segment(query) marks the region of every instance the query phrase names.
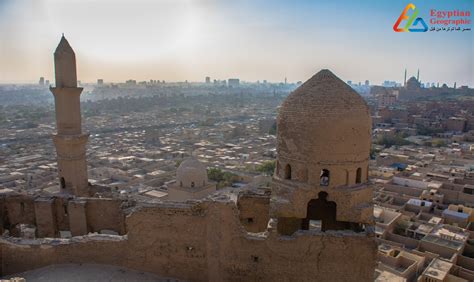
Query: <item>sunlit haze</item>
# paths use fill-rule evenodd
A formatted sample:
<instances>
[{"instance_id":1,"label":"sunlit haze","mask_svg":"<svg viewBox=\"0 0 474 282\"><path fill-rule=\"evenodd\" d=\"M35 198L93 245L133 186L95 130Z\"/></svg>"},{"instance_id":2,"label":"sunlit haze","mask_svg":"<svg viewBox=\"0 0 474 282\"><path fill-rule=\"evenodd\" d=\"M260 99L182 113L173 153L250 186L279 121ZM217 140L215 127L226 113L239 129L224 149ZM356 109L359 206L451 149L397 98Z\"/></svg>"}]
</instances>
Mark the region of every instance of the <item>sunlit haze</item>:
<instances>
[{"instance_id":1,"label":"sunlit haze","mask_svg":"<svg viewBox=\"0 0 474 282\"><path fill-rule=\"evenodd\" d=\"M424 81L473 86L473 32L458 32L396 33L391 28L403 9L411 1L334 1L338 4L328 1L269 1L157 0L153 1L93 0L0 0L0 83L37 82L41 75L53 81L53 65L52 54L63 32L76 52L78 67L78 79L84 82L92 82L102 77L105 81L145 80L154 79L170 81L203 81L206 75L214 79L240 78L245 81L283 81L286 76L292 82L306 79L322 68L330 68L344 80L361 81L370 80L371 84L380 84L385 80L403 81L405 67L411 77L420 68L420 80ZM428 16L432 7L450 9L451 1L415 1L421 16ZM472 0L456 1L456 9L472 9Z\"/></svg>"}]
</instances>

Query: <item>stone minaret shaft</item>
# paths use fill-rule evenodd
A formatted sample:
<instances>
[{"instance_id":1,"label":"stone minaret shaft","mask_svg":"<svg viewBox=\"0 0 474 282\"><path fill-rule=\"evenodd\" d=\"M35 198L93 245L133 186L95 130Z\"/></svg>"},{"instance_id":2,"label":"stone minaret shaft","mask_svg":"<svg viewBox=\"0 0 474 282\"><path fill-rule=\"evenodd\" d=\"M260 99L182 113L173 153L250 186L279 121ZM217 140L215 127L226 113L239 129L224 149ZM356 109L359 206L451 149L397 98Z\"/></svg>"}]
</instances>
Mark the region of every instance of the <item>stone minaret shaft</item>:
<instances>
[{"instance_id":1,"label":"stone minaret shaft","mask_svg":"<svg viewBox=\"0 0 474 282\"><path fill-rule=\"evenodd\" d=\"M63 35L54 53L55 73L56 84L54 88L49 88L55 97L55 106L57 129L57 133L53 135L53 139L57 153L58 168L60 187L62 192L78 196L89 196L86 157L86 144L88 140L89 134L82 133L81 124L80 99L80 95L83 89L77 87L77 82L75 53Z\"/></svg>"}]
</instances>

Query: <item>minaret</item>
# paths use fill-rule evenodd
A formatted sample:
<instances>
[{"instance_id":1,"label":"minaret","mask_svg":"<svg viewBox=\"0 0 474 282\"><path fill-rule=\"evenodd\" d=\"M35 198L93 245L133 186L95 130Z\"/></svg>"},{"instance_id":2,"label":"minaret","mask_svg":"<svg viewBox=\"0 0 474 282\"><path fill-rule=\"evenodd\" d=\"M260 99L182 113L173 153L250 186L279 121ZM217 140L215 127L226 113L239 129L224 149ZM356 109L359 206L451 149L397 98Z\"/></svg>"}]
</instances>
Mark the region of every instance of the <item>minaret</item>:
<instances>
[{"instance_id":1,"label":"minaret","mask_svg":"<svg viewBox=\"0 0 474 282\"><path fill-rule=\"evenodd\" d=\"M407 71L407 70L405 67L404 81L404 86L406 86Z\"/></svg>"},{"instance_id":2,"label":"minaret","mask_svg":"<svg viewBox=\"0 0 474 282\"><path fill-rule=\"evenodd\" d=\"M419 70L418 68L417 74L417 78L416 78L418 82L420 82L419 79Z\"/></svg>"},{"instance_id":3,"label":"minaret","mask_svg":"<svg viewBox=\"0 0 474 282\"><path fill-rule=\"evenodd\" d=\"M83 89L77 87L77 82L75 53L63 35L54 53L55 73L56 85L50 89L54 96L57 128L57 133L53 135L53 140L57 151L58 171L61 192L78 196L89 196L86 157L86 144L88 140L89 134L82 133L81 124L80 99L80 95Z\"/></svg>"}]
</instances>

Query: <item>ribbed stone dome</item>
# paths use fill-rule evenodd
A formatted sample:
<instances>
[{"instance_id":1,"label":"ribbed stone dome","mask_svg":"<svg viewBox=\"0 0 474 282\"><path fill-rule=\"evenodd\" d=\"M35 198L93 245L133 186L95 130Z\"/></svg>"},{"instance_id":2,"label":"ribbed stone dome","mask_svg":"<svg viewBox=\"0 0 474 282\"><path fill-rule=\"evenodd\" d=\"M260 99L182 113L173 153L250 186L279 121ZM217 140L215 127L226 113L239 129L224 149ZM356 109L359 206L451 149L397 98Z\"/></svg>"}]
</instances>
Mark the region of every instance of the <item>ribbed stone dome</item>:
<instances>
[{"instance_id":1,"label":"ribbed stone dome","mask_svg":"<svg viewBox=\"0 0 474 282\"><path fill-rule=\"evenodd\" d=\"M289 95L280 108L277 120L278 131L277 148L279 158L310 164L315 163L326 163L333 164L356 161L361 161L368 158L370 150L371 122L369 110L363 98L344 82L328 70L321 70Z\"/></svg>"},{"instance_id":2,"label":"ribbed stone dome","mask_svg":"<svg viewBox=\"0 0 474 282\"><path fill-rule=\"evenodd\" d=\"M207 171L205 166L195 158L187 159L181 163L177 170L177 181L178 185L185 188L202 187L208 183Z\"/></svg>"}]
</instances>

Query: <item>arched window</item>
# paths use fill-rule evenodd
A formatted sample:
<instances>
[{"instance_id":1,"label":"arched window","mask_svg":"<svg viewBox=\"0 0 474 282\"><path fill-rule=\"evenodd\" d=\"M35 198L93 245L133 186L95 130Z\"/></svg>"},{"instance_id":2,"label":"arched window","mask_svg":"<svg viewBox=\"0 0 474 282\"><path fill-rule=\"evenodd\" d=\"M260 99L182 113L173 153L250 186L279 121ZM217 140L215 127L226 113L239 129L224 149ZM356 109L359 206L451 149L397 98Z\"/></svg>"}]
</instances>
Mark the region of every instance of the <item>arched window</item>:
<instances>
[{"instance_id":1,"label":"arched window","mask_svg":"<svg viewBox=\"0 0 474 282\"><path fill-rule=\"evenodd\" d=\"M323 169L321 170L320 179L320 186L329 186L330 178L330 174L329 170L325 169Z\"/></svg>"},{"instance_id":2,"label":"arched window","mask_svg":"<svg viewBox=\"0 0 474 282\"><path fill-rule=\"evenodd\" d=\"M180 187L184 186L183 185L182 181L180 181Z\"/></svg>"},{"instance_id":3,"label":"arched window","mask_svg":"<svg viewBox=\"0 0 474 282\"><path fill-rule=\"evenodd\" d=\"M60 180L60 185L62 189L66 188L66 186L64 177L61 177Z\"/></svg>"},{"instance_id":4,"label":"arched window","mask_svg":"<svg viewBox=\"0 0 474 282\"><path fill-rule=\"evenodd\" d=\"M291 167L288 163L285 167L284 176L285 179L290 179L292 178L292 174Z\"/></svg>"},{"instance_id":5,"label":"arched window","mask_svg":"<svg viewBox=\"0 0 474 282\"><path fill-rule=\"evenodd\" d=\"M356 184L361 183L361 179L362 175L361 175L362 173L361 168L358 168L356 172Z\"/></svg>"},{"instance_id":6,"label":"arched window","mask_svg":"<svg viewBox=\"0 0 474 282\"><path fill-rule=\"evenodd\" d=\"M191 186L192 188L195 187L195 183L193 182L191 182Z\"/></svg>"}]
</instances>

